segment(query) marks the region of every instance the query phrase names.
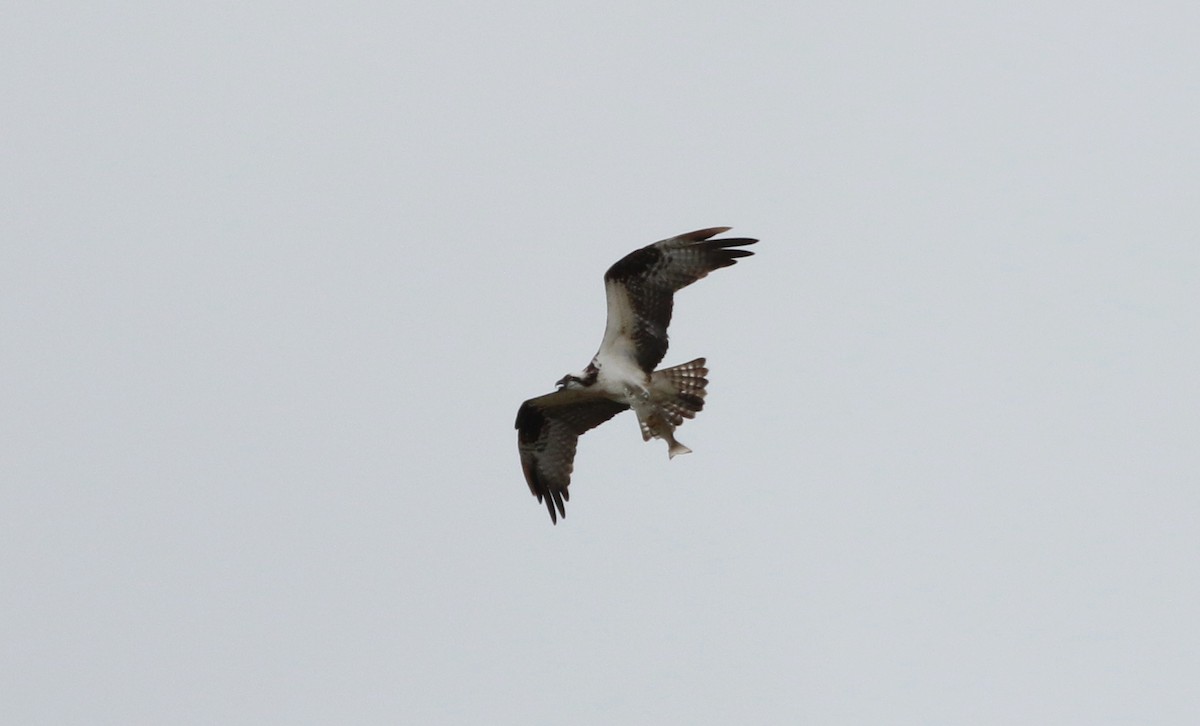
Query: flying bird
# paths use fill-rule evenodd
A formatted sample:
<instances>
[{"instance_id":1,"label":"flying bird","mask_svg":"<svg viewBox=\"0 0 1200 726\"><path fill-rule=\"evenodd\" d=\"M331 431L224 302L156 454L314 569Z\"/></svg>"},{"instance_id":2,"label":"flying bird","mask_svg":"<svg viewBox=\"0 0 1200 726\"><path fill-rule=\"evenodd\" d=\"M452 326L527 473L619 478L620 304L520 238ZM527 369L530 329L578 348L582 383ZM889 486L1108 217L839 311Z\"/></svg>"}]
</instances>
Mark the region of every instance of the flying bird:
<instances>
[{"instance_id":1,"label":"flying bird","mask_svg":"<svg viewBox=\"0 0 1200 726\"><path fill-rule=\"evenodd\" d=\"M730 266L753 252L739 248L756 243L757 239L741 238L711 239L731 228L716 227L683 234L640 248L617 261L604 275L607 303L607 324L599 350L584 370L566 375L556 383L557 391L524 401L517 414L518 446L523 472L532 494L548 508L552 524L565 515L565 505L579 436L631 407L635 411L644 441L656 438L666 441L670 458L692 451L674 438L674 430L702 410L708 381L704 358L655 371L668 349L667 329L673 312L673 294L719 268Z\"/></svg>"}]
</instances>

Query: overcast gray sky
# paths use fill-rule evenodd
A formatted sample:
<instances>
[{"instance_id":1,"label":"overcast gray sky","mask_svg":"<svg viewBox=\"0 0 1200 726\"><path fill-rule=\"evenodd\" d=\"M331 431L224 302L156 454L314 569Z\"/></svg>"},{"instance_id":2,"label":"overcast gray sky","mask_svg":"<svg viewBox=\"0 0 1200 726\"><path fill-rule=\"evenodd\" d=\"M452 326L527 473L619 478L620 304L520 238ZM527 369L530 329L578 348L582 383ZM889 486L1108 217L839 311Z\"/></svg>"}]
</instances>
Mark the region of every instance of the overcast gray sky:
<instances>
[{"instance_id":1,"label":"overcast gray sky","mask_svg":"<svg viewBox=\"0 0 1200 726\"><path fill-rule=\"evenodd\" d=\"M1200 6L1195 3L935 2L913 3L191 3L14 3L0 28L0 493L0 722L15 724L512 723L1191 724L1200 710L1200 456L1200 211ZM589 361L603 333L603 269L636 246L716 224L761 240L755 256L680 293L666 365L705 355L711 368L708 407L678 434L696 453L669 462L662 443L643 444L628 413L581 439L567 519L554 528L521 479L512 424L518 405Z\"/></svg>"}]
</instances>

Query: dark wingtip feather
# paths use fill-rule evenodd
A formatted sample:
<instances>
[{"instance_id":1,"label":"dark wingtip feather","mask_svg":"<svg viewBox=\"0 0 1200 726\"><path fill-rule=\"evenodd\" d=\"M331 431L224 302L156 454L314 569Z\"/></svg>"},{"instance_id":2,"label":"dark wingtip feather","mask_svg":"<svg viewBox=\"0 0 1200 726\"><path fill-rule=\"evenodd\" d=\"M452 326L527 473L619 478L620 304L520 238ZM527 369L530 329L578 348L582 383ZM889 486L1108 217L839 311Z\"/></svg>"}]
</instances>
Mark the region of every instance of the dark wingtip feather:
<instances>
[{"instance_id":1,"label":"dark wingtip feather","mask_svg":"<svg viewBox=\"0 0 1200 726\"><path fill-rule=\"evenodd\" d=\"M547 506L552 520L552 524L556 525L558 516L565 518L565 506L560 492L556 490L549 493L552 496L547 496ZM557 507L558 514L556 517L555 507Z\"/></svg>"},{"instance_id":2,"label":"dark wingtip feather","mask_svg":"<svg viewBox=\"0 0 1200 726\"><path fill-rule=\"evenodd\" d=\"M709 258L716 267L725 267L736 264L737 259L754 255L753 251L738 248L758 243L758 239L746 238L731 238L727 239L717 239L707 241L695 246L705 250L706 254L713 255Z\"/></svg>"},{"instance_id":3,"label":"dark wingtip feather","mask_svg":"<svg viewBox=\"0 0 1200 726\"><path fill-rule=\"evenodd\" d=\"M715 239L704 242L697 246L709 249L721 249L746 246L757 243L760 240L753 238L724 238L720 239ZM742 250L729 250L732 251L744 251Z\"/></svg>"},{"instance_id":4,"label":"dark wingtip feather","mask_svg":"<svg viewBox=\"0 0 1200 726\"><path fill-rule=\"evenodd\" d=\"M564 498L569 499L566 489L561 491L553 490L543 484L539 476L536 481L530 481L530 487L539 502L545 504L553 524L557 524L558 516L565 518L565 511Z\"/></svg>"}]
</instances>

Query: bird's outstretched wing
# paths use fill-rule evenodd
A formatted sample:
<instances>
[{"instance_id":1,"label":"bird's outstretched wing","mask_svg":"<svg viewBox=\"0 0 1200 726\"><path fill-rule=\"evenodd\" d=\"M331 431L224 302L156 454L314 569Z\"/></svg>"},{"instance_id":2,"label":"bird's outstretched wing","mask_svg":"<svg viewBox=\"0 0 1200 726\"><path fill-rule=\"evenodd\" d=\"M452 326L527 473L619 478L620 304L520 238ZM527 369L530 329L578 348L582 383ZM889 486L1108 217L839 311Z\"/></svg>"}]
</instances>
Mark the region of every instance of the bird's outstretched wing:
<instances>
[{"instance_id":1,"label":"bird's outstretched wing","mask_svg":"<svg viewBox=\"0 0 1200 726\"><path fill-rule=\"evenodd\" d=\"M565 501L569 500L568 488L579 436L627 409L628 405L616 402L587 391L565 389L525 401L519 409L515 425L518 432L518 444L522 468L532 494L546 503L552 522L556 523L558 515L565 517Z\"/></svg>"},{"instance_id":2,"label":"bird's outstretched wing","mask_svg":"<svg viewBox=\"0 0 1200 726\"><path fill-rule=\"evenodd\" d=\"M660 241L630 253L612 266L605 274L608 313L606 331L597 358L602 361L611 356L631 356L643 370L650 374L664 357L668 348L667 330L672 316L674 293L717 269L735 264L738 258L753 255L751 251L736 248L754 244L758 240L747 238L710 239L731 229L725 226L691 232Z\"/></svg>"}]
</instances>

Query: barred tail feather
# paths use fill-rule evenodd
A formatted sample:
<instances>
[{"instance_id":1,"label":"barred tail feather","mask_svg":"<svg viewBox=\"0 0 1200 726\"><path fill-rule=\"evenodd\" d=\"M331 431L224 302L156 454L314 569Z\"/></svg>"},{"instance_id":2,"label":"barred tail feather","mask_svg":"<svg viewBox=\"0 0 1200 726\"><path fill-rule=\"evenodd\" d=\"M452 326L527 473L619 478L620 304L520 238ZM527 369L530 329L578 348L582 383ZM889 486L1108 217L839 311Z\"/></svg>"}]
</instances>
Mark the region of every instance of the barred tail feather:
<instances>
[{"instance_id":1,"label":"barred tail feather","mask_svg":"<svg viewBox=\"0 0 1200 726\"><path fill-rule=\"evenodd\" d=\"M635 407L644 441L656 438L665 440L668 445L670 458L692 451L674 438L674 430L687 419L693 418L703 408L707 385L705 359L699 358L687 363L654 372L651 376L649 388L650 396L649 405L645 407Z\"/></svg>"},{"instance_id":2,"label":"barred tail feather","mask_svg":"<svg viewBox=\"0 0 1200 726\"><path fill-rule=\"evenodd\" d=\"M703 409L706 392L708 370L705 366L706 358L698 358L687 363L657 371L652 374L650 386L652 399L662 413L665 419L673 426L679 426L687 419L693 418Z\"/></svg>"}]
</instances>

